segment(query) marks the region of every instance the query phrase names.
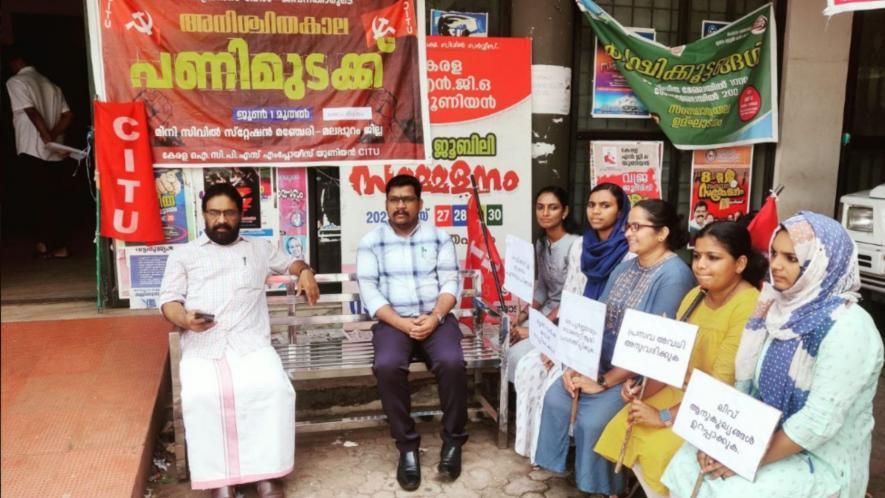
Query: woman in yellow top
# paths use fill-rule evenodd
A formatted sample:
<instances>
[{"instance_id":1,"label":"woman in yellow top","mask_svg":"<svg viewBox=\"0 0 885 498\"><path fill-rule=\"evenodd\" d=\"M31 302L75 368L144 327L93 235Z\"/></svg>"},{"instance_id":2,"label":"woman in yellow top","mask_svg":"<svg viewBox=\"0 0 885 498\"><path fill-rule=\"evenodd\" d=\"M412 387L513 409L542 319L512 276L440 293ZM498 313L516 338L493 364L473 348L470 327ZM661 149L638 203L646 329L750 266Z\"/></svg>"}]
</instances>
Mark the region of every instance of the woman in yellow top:
<instances>
[{"instance_id":1,"label":"woman in yellow top","mask_svg":"<svg viewBox=\"0 0 885 498\"><path fill-rule=\"evenodd\" d=\"M767 263L764 257L752 249L749 233L744 227L732 222L718 222L704 227L697 237L693 254L692 271L699 284L684 297L676 316L681 318L698 296L702 288L707 294L688 318L688 322L697 325L699 329L687 371L697 368L730 385L735 382L735 357L743 329L755 306L759 293L757 289L767 271ZM648 378L644 399L637 399L638 383L630 380L624 383L621 394L627 405L610 421L597 443L595 451L612 462L618 459L628 424L633 423L632 435L624 458L624 466L632 467L648 498L669 496L668 489L659 481L673 455L684 441L670 429L684 395L684 391Z\"/></svg>"}]
</instances>

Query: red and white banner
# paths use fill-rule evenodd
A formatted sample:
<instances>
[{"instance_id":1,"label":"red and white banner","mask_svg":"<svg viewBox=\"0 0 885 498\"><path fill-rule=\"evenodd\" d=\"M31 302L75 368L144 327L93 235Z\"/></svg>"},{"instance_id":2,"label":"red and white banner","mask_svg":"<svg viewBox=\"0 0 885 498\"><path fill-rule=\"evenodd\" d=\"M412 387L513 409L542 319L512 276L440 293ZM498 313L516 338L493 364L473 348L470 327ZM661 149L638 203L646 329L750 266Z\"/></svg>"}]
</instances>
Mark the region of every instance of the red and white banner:
<instances>
[{"instance_id":1,"label":"red and white banner","mask_svg":"<svg viewBox=\"0 0 885 498\"><path fill-rule=\"evenodd\" d=\"M644 199L662 199L661 176L662 172L663 142L657 141L591 141L589 146L591 187L604 183L613 183L622 187L633 205Z\"/></svg>"},{"instance_id":2,"label":"red and white banner","mask_svg":"<svg viewBox=\"0 0 885 498\"><path fill-rule=\"evenodd\" d=\"M827 7L823 10L824 15L830 16L836 14L844 12L862 10L880 9L885 8L885 1L881 0L827 0Z\"/></svg>"},{"instance_id":3,"label":"red and white banner","mask_svg":"<svg viewBox=\"0 0 885 498\"><path fill-rule=\"evenodd\" d=\"M388 222L385 207L385 182L397 173L408 173L417 176L422 183L423 210L420 214L421 219L447 231L455 243L462 262L467 254L468 197L472 191L469 176L475 175L491 236L503 241L506 233L531 241L533 187L531 183L532 146L531 131L531 40L527 38L477 38L427 37L429 94L433 161L406 166L376 166L368 164L341 168L342 266L355 265L357 244L362 236L379 224Z\"/></svg>"},{"instance_id":4,"label":"red and white banner","mask_svg":"<svg viewBox=\"0 0 885 498\"><path fill-rule=\"evenodd\" d=\"M96 159L100 183L101 235L129 242L157 243L164 241L164 233L161 221L158 198L152 164L144 104L140 102L118 103L95 102Z\"/></svg>"},{"instance_id":5,"label":"red and white banner","mask_svg":"<svg viewBox=\"0 0 885 498\"><path fill-rule=\"evenodd\" d=\"M146 105L154 157L158 166L285 166L420 161L429 156L425 64L423 0L253 1L159 0L87 0L88 25L93 48L93 78L100 101L143 101Z\"/></svg>"}]
</instances>

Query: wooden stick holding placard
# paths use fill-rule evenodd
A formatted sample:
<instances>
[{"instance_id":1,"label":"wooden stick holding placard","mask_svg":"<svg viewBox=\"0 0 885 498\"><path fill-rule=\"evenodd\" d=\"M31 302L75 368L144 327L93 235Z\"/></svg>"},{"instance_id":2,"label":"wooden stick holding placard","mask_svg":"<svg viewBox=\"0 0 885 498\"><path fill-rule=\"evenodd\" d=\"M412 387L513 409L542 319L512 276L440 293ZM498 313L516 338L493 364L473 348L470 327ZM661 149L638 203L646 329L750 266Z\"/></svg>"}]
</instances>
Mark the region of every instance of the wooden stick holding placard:
<instances>
[{"instance_id":1,"label":"wooden stick holding placard","mask_svg":"<svg viewBox=\"0 0 885 498\"><path fill-rule=\"evenodd\" d=\"M703 472L699 472L698 476L694 485L693 490L691 496L691 498L697 498L698 495L700 490L703 483L704 476Z\"/></svg>"},{"instance_id":2,"label":"wooden stick holding placard","mask_svg":"<svg viewBox=\"0 0 885 498\"><path fill-rule=\"evenodd\" d=\"M683 314L678 320L683 322L687 321L706 296L707 290L702 288ZM614 472L619 473L622 468L628 444L632 434L632 424L628 424L623 443L622 444L618 460L615 467ZM643 377L639 397L636 399L643 400L645 390L647 377Z\"/></svg>"},{"instance_id":3,"label":"wooden stick holding placard","mask_svg":"<svg viewBox=\"0 0 885 498\"><path fill-rule=\"evenodd\" d=\"M579 399L581 392L581 388L575 388L575 395L572 401L570 420L570 426L573 426L576 420Z\"/></svg>"},{"instance_id":4,"label":"wooden stick holding placard","mask_svg":"<svg viewBox=\"0 0 885 498\"><path fill-rule=\"evenodd\" d=\"M623 463L628 445L632 435L633 424L629 423L627 428L623 442L620 450L619 457L614 470L615 473L620 473L623 466ZM647 377L643 377L641 384L640 391L638 399L642 401L647 383Z\"/></svg>"}]
</instances>

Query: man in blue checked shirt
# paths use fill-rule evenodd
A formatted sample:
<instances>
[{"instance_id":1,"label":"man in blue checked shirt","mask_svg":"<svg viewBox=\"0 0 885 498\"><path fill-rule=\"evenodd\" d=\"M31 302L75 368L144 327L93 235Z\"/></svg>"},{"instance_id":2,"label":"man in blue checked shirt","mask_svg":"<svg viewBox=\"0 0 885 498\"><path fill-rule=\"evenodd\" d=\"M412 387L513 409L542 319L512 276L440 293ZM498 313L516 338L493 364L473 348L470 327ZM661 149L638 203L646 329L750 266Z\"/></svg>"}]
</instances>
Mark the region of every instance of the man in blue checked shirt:
<instances>
[{"instance_id":1,"label":"man in blue checked shirt","mask_svg":"<svg viewBox=\"0 0 885 498\"><path fill-rule=\"evenodd\" d=\"M443 412L442 448L438 472L447 480L456 480L461 473L461 447L467 440L465 429L467 418L467 377L461 342L462 336L457 320L449 314L460 296L460 275L455 247L448 234L429 223L419 222L419 214L423 208L420 183L413 175L396 175L386 184L386 206L389 223L378 227L363 237L358 247L357 272L362 301L378 322L373 329L374 362L373 369L378 382L381 400L400 454L397 470L397 480L403 489L411 491L420 487L419 437L412 418L408 376L410 359L416 354L424 360L436 378Z\"/></svg>"}]
</instances>

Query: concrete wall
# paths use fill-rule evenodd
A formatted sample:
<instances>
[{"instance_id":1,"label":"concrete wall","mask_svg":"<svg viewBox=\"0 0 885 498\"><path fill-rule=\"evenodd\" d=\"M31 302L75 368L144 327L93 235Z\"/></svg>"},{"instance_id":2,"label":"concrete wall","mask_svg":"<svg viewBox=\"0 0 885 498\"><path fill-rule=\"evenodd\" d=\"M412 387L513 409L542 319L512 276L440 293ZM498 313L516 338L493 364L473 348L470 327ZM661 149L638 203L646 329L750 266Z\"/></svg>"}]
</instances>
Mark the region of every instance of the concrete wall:
<instances>
[{"instance_id":1,"label":"concrete wall","mask_svg":"<svg viewBox=\"0 0 885 498\"><path fill-rule=\"evenodd\" d=\"M779 217L783 220L801 209L811 210L828 215L834 215L847 75L851 36L852 13L839 14L829 19L821 14L825 2L794 1L789 1L786 20L780 105L780 139L775 158L774 185L782 184L786 187L779 200Z\"/></svg>"}]
</instances>

